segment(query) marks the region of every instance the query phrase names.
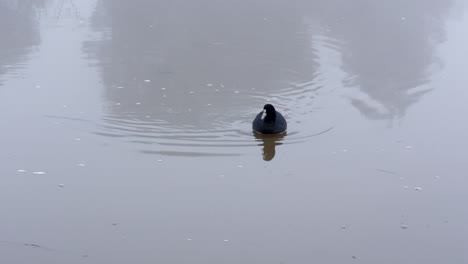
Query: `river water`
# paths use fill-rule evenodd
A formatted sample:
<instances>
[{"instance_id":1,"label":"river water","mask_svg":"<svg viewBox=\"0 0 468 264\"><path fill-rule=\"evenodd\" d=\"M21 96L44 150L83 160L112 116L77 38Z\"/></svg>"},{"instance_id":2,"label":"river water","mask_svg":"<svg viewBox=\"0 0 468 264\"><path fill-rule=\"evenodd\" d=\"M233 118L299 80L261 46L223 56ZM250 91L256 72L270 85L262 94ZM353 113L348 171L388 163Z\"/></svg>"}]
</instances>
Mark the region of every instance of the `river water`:
<instances>
[{"instance_id":1,"label":"river water","mask_svg":"<svg viewBox=\"0 0 468 264\"><path fill-rule=\"evenodd\" d=\"M0 0L0 177L0 263L114 263L300 263L459 264L468 263L467 150L465 115L468 111L468 34L468 9L465 1L416 0L412 1L334 0L252 1L111 0ZM252 134L251 121L267 102L274 105L288 120L288 134L269 136Z\"/></svg>"}]
</instances>

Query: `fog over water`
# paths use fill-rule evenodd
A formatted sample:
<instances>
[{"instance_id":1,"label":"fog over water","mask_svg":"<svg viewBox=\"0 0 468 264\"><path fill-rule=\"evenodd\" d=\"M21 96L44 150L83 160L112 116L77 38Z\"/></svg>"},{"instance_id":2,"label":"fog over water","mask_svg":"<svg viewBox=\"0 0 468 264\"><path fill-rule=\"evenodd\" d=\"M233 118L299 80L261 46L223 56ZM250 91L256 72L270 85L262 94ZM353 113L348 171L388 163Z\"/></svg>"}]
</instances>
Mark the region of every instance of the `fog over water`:
<instances>
[{"instance_id":1,"label":"fog over water","mask_svg":"<svg viewBox=\"0 0 468 264\"><path fill-rule=\"evenodd\" d=\"M467 192L466 129L468 69L468 11L465 1L373 1L315 0L273 1L91 0L44 0L40 1L0 0L0 147L0 174L4 183L0 187L0 263L383 263L468 264ZM252 121L267 102L274 105L288 120L288 133L276 135L253 134Z\"/></svg>"}]
</instances>

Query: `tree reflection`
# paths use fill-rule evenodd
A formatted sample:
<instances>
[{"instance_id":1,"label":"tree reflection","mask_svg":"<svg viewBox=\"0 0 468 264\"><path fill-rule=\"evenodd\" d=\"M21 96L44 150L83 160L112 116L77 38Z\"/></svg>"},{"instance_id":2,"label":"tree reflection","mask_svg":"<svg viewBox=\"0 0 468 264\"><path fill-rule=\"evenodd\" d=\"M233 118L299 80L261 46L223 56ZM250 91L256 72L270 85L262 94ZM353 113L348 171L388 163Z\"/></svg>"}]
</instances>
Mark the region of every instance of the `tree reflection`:
<instances>
[{"instance_id":1,"label":"tree reflection","mask_svg":"<svg viewBox=\"0 0 468 264\"><path fill-rule=\"evenodd\" d=\"M28 1L18 0L14 1L0 0L0 78L0 85L1 83L1 76L17 68L19 64L27 58L33 47L39 45L40 41L40 35L37 21L38 9L44 7L47 1L46 0Z\"/></svg>"},{"instance_id":2,"label":"tree reflection","mask_svg":"<svg viewBox=\"0 0 468 264\"><path fill-rule=\"evenodd\" d=\"M416 102L426 93L430 90L429 83L431 76L440 65L437 58L435 49L445 38L445 21L449 14L454 1L423 0L409 1L380 1L364 0L354 1L334 0L321 3L319 7L320 13L314 13L314 21L321 24L327 29L326 34L332 38L337 39L342 45L338 47L342 56L342 68L348 75L347 79L343 80L344 85L348 87L357 87L362 94L350 94L351 104L367 117L371 119L389 119L402 117L410 105Z\"/></svg>"},{"instance_id":3,"label":"tree reflection","mask_svg":"<svg viewBox=\"0 0 468 264\"><path fill-rule=\"evenodd\" d=\"M212 126L214 120L220 126L238 119L238 115L228 113L244 113L246 108L265 103L260 101L274 94L282 95L283 107L300 107L297 100L313 100L311 92L298 83L317 82L326 90L326 84L317 79L322 68L318 63L319 51L312 40L318 35L328 38L342 58L341 69L348 74L343 81L344 86L358 88L348 94L352 105L370 119L390 119L403 116L410 105L416 102L431 89L427 86L433 69L437 64L434 48L444 39L444 22L454 1L374 1L370 0L348 1L343 0L313 1L297 0L293 2L257 0L247 2L202 0L198 1L166 0L150 1L98 0L93 20L93 28L102 34L105 38L87 42L84 46L85 51L92 56L99 67L106 88L105 96L110 103L109 112L123 118L141 118L148 116L167 121L174 125L192 125L199 128ZM293 87L302 97L292 97L283 91L287 87Z\"/></svg>"},{"instance_id":4,"label":"tree reflection","mask_svg":"<svg viewBox=\"0 0 468 264\"><path fill-rule=\"evenodd\" d=\"M181 124L193 125L199 128L212 126L214 119L219 126L236 120L244 113L246 108L259 105L258 98L249 96L260 90L265 93L278 91L292 83L312 78L316 66L308 34L297 33L307 26L298 15L298 7L281 1L269 1L267 5L264 0L251 1L247 4L234 1L160 1L146 1L100 0L93 18L94 28L105 36L105 40L91 41L85 44L84 49L95 58L99 66L106 89L106 97L114 106L110 106L109 111L123 117L125 113L132 113L140 118L146 115L159 119L168 120L174 125Z\"/></svg>"}]
</instances>

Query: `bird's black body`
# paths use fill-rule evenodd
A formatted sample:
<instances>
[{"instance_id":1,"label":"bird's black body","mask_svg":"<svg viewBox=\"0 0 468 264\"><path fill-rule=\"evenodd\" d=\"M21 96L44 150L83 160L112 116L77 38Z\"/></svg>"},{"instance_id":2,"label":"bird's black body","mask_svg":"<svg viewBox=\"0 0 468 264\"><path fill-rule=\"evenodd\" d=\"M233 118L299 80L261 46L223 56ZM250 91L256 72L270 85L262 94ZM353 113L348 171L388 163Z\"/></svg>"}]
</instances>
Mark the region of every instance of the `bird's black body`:
<instances>
[{"instance_id":1,"label":"bird's black body","mask_svg":"<svg viewBox=\"0 0 468 264\"><path fill-rule=\"evenodd\" d=\"M285 118L278 112L275 109L271 104L266 104L263 111L258 114L254 120L252 126L254 131L264 134L276 134L280 133L285 132L287 128L287 124Z\"/></svg>"}]
</instances>

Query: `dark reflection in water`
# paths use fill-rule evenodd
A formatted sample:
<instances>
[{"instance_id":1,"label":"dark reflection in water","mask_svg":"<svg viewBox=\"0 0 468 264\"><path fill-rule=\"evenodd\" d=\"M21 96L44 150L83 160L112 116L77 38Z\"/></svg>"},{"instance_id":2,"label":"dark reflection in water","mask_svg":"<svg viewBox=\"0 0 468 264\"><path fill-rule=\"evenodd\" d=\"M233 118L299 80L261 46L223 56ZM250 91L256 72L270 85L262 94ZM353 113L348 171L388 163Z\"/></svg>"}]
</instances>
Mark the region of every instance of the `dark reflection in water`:
<instances>
[{"instance_id":1,"label":"dark reflection in water","mask_svg":"<svg viewBox=\"0 0 468 264\"><path fill-rule=\"evenodd\" d=\"M15 74L17 69L22 67L21 62L27 59L27 55L32 51L34 47L40 44L40 38L38 22L38 8L44 7L46 0L29 1L15 0L17 1L0 0L0 86L2 83L2 76L8 72Z\"/></svg>"},{"instance_id":2,"label":"dark reflection in water","mask_svg":"<svg viewBox=\"0 0 468 264\"><path fill-rule=\"evenodd\" d=\"M263 160L267 161L271 161L275 156L276 152L276 146L279 145L283 144L282 142L286 134L287 133L275 134L269 134L271 135L256 133L255 132L253 133L255 137L257 142L261 142L258 146L263 146L262 151Z\"/></svg>"}]
</instances>

